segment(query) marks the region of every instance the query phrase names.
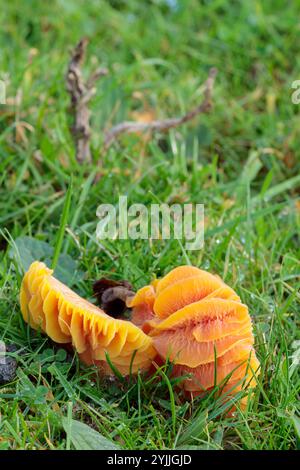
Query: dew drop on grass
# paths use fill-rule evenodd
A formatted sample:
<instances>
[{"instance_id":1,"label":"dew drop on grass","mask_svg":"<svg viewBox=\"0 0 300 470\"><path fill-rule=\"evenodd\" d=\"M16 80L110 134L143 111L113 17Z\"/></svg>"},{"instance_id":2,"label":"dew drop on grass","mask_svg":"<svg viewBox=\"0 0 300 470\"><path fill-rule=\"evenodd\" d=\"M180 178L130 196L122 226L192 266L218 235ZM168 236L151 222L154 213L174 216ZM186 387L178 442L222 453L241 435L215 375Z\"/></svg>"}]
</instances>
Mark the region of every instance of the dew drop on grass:
<instances>
[{"instance_id":1,"label":"dew drop on grass","mask_svg":"<svg viewBox=\"0 0 300 470\"><path fill-rule=\"evenodd\" d=\"M210 262L211 261L207 260L205 261L204 261L203 265L203 269L204 269L208 270L210 267Z\"/></svg>"}]
</instances>

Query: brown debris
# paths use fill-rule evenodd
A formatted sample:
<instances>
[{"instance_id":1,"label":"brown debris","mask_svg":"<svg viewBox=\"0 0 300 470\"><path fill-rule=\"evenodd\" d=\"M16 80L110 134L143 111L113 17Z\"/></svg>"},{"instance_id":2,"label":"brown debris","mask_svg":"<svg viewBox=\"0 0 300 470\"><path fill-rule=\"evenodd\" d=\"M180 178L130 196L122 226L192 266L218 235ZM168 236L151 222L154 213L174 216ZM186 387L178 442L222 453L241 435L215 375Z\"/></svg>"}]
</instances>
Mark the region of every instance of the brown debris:
<instances>
[{"instance_id":1,"label":"brown debris","mask_svg":"<svg viewBox=\"0 0 300 470\"><path fill-rule=\"evenodd\" d=\"M130 297L134 296L133 286L126 280L118 281L111 280L106 278L101 278L93 284L93 288L94 294L97 298L99 304L104 311L108 314L115 318L121 318L126 309L126 300Z\"/></svg>"}]
</instances>

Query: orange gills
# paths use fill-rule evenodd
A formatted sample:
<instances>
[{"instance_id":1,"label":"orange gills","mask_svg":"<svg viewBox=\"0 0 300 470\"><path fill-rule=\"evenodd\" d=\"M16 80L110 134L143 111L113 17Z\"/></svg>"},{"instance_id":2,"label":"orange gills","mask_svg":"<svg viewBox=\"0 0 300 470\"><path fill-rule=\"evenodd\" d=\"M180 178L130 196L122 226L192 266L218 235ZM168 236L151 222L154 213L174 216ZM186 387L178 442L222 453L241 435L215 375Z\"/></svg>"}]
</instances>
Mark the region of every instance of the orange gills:
<instances>
[{"instance_id":1,"label":"orange gills","mask_svg":"<svg viewBox=\"0 0 300 470\"><path fill-rule=\"evenodd\" d=\"M139 290L134 297L128 300L127 306L133 308L132 321L140 327L152 338L154 346L160 358L164 361L168 359L173 362L173 376L183 378L181 385L186 392L197 395L209 390L217 384L223 394L231 395L241 390L256 387L256 379L259 373L259 363L255 353L251 319L246 305L242 303L239 296L217 276L192 266L181 266L174 269L164 277ZM247 400L243 399L240 406L244 406Z\"/></svg>"},{"instance_id":2,"label":"orange gills","mask_svg":"<svg viewBox=\"0 0 300 470\"><path fill-rule=\"evenodd\" d=\"M127 296L126 305L132 309L131 321L112 318L102 309L84 299L54 277L44 263L36 261L32 264L22 280L20 295L21 310L25 321L33 328L43 330L55 343L71 343L83 362L96 365L103 374L112 374L111 363L124 375L141 370L149 370L153 363L153 358L158 363L164 363L167 359L173 362L172 376L183 379L178 383L189 395L201 395L217 386L220 393L227 397L247 388L247 392L239 404L244 407L252 393L248 391L254 388L259 371L259 363L255 353L251 319L246 305L242 303L239 296L217 276L192 266L178 266L161 279L157 279L149 285L142 288L133 296Z\"/></svg>"},{"instance_id":3,"label":"orange gills","mask_svg":"<svg viewBox=\"0 0 300 470\"><path fill-rule=\"evenodd\" d=\"M101 309L84 299L58 280L52 276L52 270L48 269L44 263L37 261L31 264L22 281L20 296L21 311L24 319L33 328L42 330L54 341L58 343L71 343L83 361L89 364L96 364L108 374L113 374L106 361L107 354L112 362L125 376L131 372L136 372L140 369L145 370L149 368L156 353L153 344L153 339L147 335L138 327L129 321L112 318Z\"/></svg>"}]
</instances>

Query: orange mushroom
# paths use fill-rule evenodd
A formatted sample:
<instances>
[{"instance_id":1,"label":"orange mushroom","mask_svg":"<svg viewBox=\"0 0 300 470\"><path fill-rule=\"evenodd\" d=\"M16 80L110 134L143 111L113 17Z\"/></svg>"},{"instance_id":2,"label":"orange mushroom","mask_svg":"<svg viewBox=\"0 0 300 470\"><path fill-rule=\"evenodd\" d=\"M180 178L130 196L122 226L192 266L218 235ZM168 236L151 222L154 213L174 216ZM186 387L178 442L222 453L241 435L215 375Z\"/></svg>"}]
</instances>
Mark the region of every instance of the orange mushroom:
<instances>
[{"instance_id":1,"label":"orange mushroom","mask_svg":"<svg viewBox=\"0 0 300 470\"><path fill-rule=\"evenodd\" d=\"M52 271L43 263L36 261L31 265L22 282L20 297L21 310L25 321L35 329L41 329L54 341L60 343L71 343L83 361L88 364L96 364L105 374L113 374L107 362L107 353L111 362L124 375L140 370L148 370L154 358L164 361L170 359L173 363L172 373L176 377L184 377L181 385L188 394L200 395L217 385L220 389L220 393L230 395L246 388L255 388L259 365L253 346L254 340L251 321L247 306L242 303L238 295L217 276L192 266L181 266L174 269L164 277L142 288L133 297L127 282L119 283L102 279L95 284L102 300L105 289L114 287L106 297L106 304L112 306L115 300L114 295L124 288L121 297L124 302L124 292L130 292L126 301L127 306L132 309L131 321L113 318L104 311L81 297L52 276ZM242 406L246 404L247 398L241 401Z\"/></svg>"},{"instance_id":2,"label":"orange mushroom","mask_svg":"<svg viewBox=\"0 0 300 470\"><path fill-rule=\"evenodd\" d=\"M192 266L181 266L174 269L160 280L155 280L151 285L139 290L135 296L127 301L127 305L133 308L132 321L139 326L153 339L153 344L160 358L164 361L168 358L174 363L172 374L176 377L189 376L183 380L182 385L186 392L197 395L209 390L218 385L222 393L235 393L247 387L255 387L259 366L253 346L254 340L251 321L247 306L242 303L238 295L218 277ZM247 402L243 398L242 406Z\"/></svg>"},{"instance_id":3,"label":"orange mushroom","mask_svg":"<svg viewBox=\"0 0 300 470\"><path fill-rule=\"evenodd\" d=\"M88 364L95 364L106 373L112 373L106 361L106 353L115 367L125 375L138 370L148 369L155 354L152 338L145 333L130 321L115 319L106 314L103 310L82 298L73 291L52 276L52 270L48 269L44 263L35 261L30 267L23 278L20 295L21 310L25 321L34 329L41 329L54 341L58 343L71 343L83 361Z\"/></svg>"}]
</instances>

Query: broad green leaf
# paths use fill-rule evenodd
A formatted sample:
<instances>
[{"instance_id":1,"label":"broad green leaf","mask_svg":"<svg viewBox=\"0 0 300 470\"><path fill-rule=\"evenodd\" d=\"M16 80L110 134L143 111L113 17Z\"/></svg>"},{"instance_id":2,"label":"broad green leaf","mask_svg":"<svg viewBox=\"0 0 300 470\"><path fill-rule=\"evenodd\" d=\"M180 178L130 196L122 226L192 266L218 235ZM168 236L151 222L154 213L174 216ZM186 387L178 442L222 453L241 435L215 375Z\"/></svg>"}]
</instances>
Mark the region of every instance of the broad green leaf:
<instances>
[{"instance_id":1,"label":"broad green leaf","mask_svg":"<svg viewBox=\"0 0 300 470\"><path fill-rule=\"evenodd\" d=\"M36 261L36 260L45 262L48 267L51 267L54 250L53 247L46 242L27 236L23 236L16 239L9 253L10 257L15 259L19 266L21 263L20 270L24 272L27 271L32 262ZM70 285L74 279L74 273L77 268L77 263L68 254L60 254L54 274L59 280ZM82 275L77 272L77 279Z\"/></svg>"},{"instance_id":2,"label":"broad green leaf","mask_svg":"<svg viewBox=\"0 0 300 470\"><path fill-rule=\"evenodd\" d=\"M87 425L83 423L73 419L69 420L63 416L62 420L62 424L66 433L72 444L76 450L120 450L120 447Z\"/></svg>"}]
</instances>

